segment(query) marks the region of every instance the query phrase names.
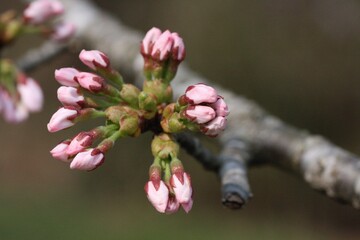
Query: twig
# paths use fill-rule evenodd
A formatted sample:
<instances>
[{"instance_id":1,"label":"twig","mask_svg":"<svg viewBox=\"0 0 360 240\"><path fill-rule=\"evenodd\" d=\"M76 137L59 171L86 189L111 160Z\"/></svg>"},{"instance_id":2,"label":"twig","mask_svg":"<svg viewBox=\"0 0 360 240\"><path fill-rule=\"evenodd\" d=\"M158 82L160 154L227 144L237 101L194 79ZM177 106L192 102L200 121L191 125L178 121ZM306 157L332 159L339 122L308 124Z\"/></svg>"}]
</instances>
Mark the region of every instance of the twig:
<instances>
[{"instance_id":1,"label":"twig","mask_svg":"<svg viewBox=\"0 0 360 240\"><path fill-rule=\"evenodd\" d=\"M183 133L181 134L176 134L176 139L181 146L183 148L196 159L208 170L218 172L221 180L222 190L222 203L227 207L233 209L240 209L247 203L252 194L248 183L246 163L248 161L250 154L249 155L250 150L247 143L234 139L224 145L224 147L220 155L216 156L205 147L201 143L197 138L191 135Z\"/></svg>"},{"instance_id":2,"label":"twig","mask_svg":"<svg viewBox=\"0 0 360 240\"><path fill-rule=\"evenodd\" d=\"M17 61L17 66L24 71L30 71L34 69L36 67L42 64L56 56L62 52L66 49L67 45L63 44L56 43L52 41L47 41L39 47L35 49L33 49L29 51Z\"/></svg>"}]
</instances>

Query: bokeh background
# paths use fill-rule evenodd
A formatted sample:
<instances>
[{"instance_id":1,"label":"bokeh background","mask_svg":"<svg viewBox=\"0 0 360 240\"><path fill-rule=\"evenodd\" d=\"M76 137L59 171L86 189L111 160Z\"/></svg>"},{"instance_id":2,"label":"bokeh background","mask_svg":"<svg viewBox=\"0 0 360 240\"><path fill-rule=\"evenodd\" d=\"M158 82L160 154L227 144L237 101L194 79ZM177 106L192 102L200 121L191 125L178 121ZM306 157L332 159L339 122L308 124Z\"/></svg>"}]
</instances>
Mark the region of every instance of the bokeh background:
<instances>
[{"instance_id":1,"label":"bokeh background","mask_svg":"<svg viewBox=\"0 0 360 240\"><path fill-rule=\"evenodd\" d=\"M18 125L9 125L0 120L0 240L39 239L159 239L328 239L360 239L360 213L347 206L340 205L312 190L295 176L266 166L252 169L249 175L254 197L244 209L235 212L223 208L220 202L219 183L215 175L204 170L195 160L183 153L181 157L187 170L191 173L195 191L195 203L192 211L187 215L181 211L171 216L158 214L148 202L143 189L151 159L149 142L151 138L149 134L136 139L121 140L107 156L106 164L91 173L68 170L68 166L51 158L49 151L61 140L97 123L93 123L53 134L47 133L46 124L59 104L56 99L57 84L53 77L54 69L66 66L82 67L79 63L76 53L65 53L31 72L31 76L39 80L44 88L47 101L43 112L32 115L28 122ZM181 1L161 0L156 1L136 0L96 0L99 6L115 15L128 25L145 32L153 26L179 32L186 42L188 63L201 74L224 86L257 102L271 113L293 125L325 136L337 144L360 155L360 2L356 0L263 0L259 1L245 0L185 0ZM42 38L28 37L21 40L1 54L18 59L27 48L40 44ZM1 0L0 12L10 8L21 9L23 2ZM208 145L217 148L212 140L206 140Z\"/></svg>"}]
</instances>

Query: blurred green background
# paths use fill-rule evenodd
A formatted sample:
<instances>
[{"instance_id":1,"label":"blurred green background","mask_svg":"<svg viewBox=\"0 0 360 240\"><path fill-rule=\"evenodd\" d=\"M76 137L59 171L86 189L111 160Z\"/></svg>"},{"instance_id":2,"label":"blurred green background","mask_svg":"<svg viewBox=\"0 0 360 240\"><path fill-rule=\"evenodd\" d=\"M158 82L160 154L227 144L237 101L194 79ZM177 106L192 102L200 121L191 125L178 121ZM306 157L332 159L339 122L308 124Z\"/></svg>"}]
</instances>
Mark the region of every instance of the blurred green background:
<instances>
[{"instance_id":1,"label":"blurred green background","mask_svg":"<svg viewBox=\"0 0 360 240\"><path fill-rule=\"evenodd\" d=\"M254 196L244 210L230 211L221 206L218 180L214 174L203 170L201 166L183 152L181 156L187 170L191 173L195 191L195 203L192 211L187 215L181 211L171 216L158 214L148 202L143 189L151 159L149 143L151 136L146 135L139 138L120 141L107 157L105 164L95 171L89 173L69 170L68 166L51 158L49 151L61 140L94 125L81 126L51 135L46 131L46 124L59 104L56 99L56 90L58 86L53 77L54 69L66 66L82 67L77 59L77 54L66 53L31 72L31 76L39 80L44 88L47 101L43 113L32 115L28 122L18 125L10 125L0 122L0 240L47 239L224 239L360 239L360 213L347 206L342 206L315 192L296 177L269 167L250 169L250 181ZM236 92L254 100L270 112L291 124L325 136L337 144L360 155L360 1L354 0L341 1L333 0L264 0L260 1L242 0L205 1L201 0L166 1L124 0L96 0L97 4L117 16L128 25L145 32L153 26L179 32L184 39L187 47L187 60L191 67L208 78ZM30 37L21 40L2 54L17 58L30 46L39 45L40 38ZM20 1L2 1L0 5L0 12L11 7L22 9ZM207 144L214 146L212 140L208 140Z\"/></svg>"}]
</instances>

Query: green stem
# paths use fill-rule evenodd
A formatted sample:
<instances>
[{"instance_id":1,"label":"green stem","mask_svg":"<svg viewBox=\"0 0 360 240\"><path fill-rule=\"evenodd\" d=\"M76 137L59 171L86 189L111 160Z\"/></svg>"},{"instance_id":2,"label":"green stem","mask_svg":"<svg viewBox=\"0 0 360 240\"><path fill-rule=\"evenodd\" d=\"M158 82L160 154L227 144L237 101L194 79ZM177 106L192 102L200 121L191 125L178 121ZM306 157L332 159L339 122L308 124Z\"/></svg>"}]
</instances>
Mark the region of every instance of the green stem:
<instances>
[{"instance_id":1,"label":"green stem","mask_svg":"<svg viewBox=\"0 0 360 240\"><path fill-rule=\"evenodd\" d=\"M164 161L165 165L164 178L164 182L168 185L170 185L171 171L170 167L170 163L168 159L167 159Z\"/></svg>"},{"instance_id":2,"label":"green stem","mask_svg":"<svg viewBox=\"0 0 360 240\"><path fill-rule=\"evenodd\" d=\"M97 69L97 72L103 76L107 79L111 81L118 89L117 90L121 91L122 87L124 83L123 78L119 72L113 69Z\"/></svg>"}]
</instances>

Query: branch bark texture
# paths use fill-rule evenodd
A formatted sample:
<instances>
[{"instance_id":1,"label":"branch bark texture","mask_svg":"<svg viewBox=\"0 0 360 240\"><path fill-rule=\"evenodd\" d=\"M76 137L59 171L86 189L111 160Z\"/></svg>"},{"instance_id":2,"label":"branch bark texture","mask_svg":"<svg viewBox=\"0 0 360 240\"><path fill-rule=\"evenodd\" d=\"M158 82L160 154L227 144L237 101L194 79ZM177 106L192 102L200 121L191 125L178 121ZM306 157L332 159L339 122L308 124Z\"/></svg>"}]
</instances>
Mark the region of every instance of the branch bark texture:
<instances>
[{"instance_id":1,"label":"branch bark texture","mask_svg":"<svg viewBox=\"0 0 360 240\"><path fill-rule=\"evenodd\" d=\"M224 97L229 106L231 113L228 120L228 126L222 135L217 138L222 145L222 150L219 156L213 157L201 162L209 168L218 172L222 182L222 198L225 205L234 208L238 208L248 201L251 195L250 187L248 183L246 169L255 164L271 164L285 169L301 176L311 187L324 193L329 197L351 205L356 208L360 208L360 161L358 157L336 146L322 137L313 135L290 126L265 111L253 102L219 86L215 86L220 94ZM67 7L66 20L77 25L78 31L76 40L81 47L101 50L109 55L113 65L118 67L124 73L133 77L139 85L142 81L142 59L139 53L139 47L143 34L124 25L120 20L101 10L90 2L86 0L62 0ZM201 82L209 84L210 80L204 78L184 64L179 70L177 75L173 82L174 92L177 96L183 93L187 86ZM200 153L198 149L195 156L199 157Z\"/></svg>"}]
</instances>

